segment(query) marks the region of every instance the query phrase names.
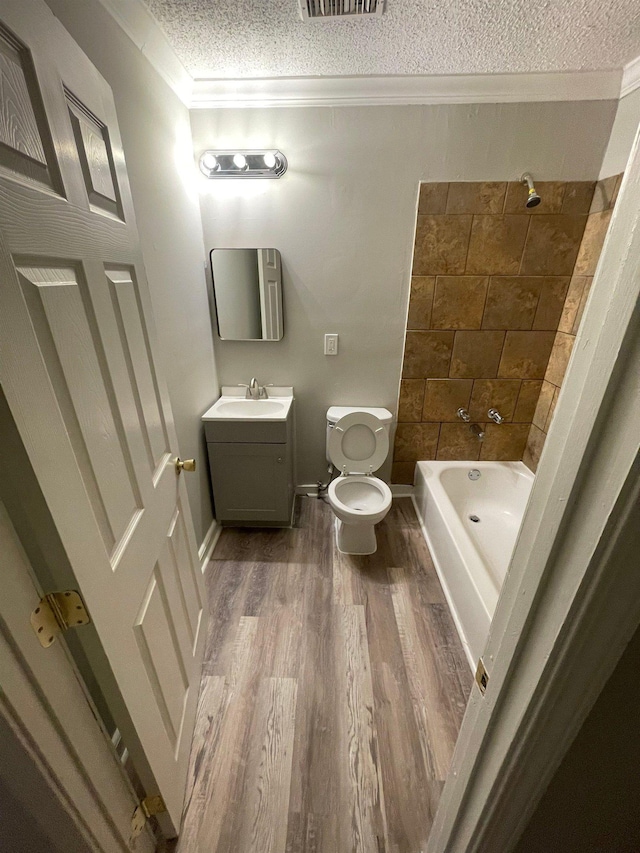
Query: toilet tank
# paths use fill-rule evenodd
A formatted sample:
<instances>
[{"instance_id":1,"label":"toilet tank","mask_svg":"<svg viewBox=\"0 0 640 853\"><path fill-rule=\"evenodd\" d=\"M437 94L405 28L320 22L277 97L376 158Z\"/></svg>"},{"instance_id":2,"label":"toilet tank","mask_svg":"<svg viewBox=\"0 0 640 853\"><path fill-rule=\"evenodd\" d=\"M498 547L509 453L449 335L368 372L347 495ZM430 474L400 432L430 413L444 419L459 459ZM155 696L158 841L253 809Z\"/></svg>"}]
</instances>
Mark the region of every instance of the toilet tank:
<instances>
[{"instance_id":1,"label":"toilet tank","mask_svg":"<svg viewBox=\"0 0 640 853\"><path fill-rule=\"evenodd\" d=\"M388 434L393 418L392 413L385 408L377 407L353 406L332 406L327 411L327 419L326 436L325 453L327 462L331 463L329 452L329 438L331 431L338 420L351 413L364 412L371 414L378 418L385 428Z\"/></svg>"}]
</instances>

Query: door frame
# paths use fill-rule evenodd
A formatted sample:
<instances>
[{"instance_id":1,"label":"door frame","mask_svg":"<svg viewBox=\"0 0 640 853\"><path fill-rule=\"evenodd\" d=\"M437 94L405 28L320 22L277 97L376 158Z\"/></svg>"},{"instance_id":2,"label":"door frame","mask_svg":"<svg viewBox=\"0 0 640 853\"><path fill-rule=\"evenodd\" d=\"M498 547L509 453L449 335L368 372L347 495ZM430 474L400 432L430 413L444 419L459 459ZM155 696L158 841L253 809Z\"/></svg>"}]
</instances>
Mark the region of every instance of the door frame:
<instances>
[{"instance_id":1,"label":"door frame","mask_svg":"<svg viewBox=\"0 0 640 853\"><path fill-rule=\"evenodd\" d=\"M640 136L636 137L543 453L530 499L483 654L489 680L485 695L474 685L427 847L428 853L474 853L512 850L552 777L640 622L640 579L630 542L640 526L640 332Z\"/></svg>"}]
</instances>

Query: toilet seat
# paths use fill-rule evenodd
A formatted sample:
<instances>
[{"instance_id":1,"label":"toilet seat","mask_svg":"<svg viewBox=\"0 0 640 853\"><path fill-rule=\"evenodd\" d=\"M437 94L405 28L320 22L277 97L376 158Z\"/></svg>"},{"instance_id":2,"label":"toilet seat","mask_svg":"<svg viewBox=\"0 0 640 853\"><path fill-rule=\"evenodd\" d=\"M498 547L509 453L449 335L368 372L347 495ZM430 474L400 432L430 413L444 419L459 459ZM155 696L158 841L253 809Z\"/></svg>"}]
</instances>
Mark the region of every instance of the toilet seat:
<instances>
[{"instance_id":1,"label":"toilet seat","mask_svg":"<svg viewBox=\"0 0 640 853\"><path fill-rule=\"evenodd\" d=\"M328 446L330 461L344 474L369 475L380 468L386 459L389 451L389 434L378 417L366 412L354 412L344 416L337 421L330 434Z\"/></svg>"},{"instance_id":2,"label":"toilet seat","mask_svg":"<svg viewBox=\"0 0 640 853\"><path fill-rule=\"evenodd\" d=\"M329 484L328 493L329 502L338 519L348 524L363 524L374 525L383 519L391 507L392 499L392 494L388 485L379 478L368 475L339 476Z\"/></svg>"}]
</instances>

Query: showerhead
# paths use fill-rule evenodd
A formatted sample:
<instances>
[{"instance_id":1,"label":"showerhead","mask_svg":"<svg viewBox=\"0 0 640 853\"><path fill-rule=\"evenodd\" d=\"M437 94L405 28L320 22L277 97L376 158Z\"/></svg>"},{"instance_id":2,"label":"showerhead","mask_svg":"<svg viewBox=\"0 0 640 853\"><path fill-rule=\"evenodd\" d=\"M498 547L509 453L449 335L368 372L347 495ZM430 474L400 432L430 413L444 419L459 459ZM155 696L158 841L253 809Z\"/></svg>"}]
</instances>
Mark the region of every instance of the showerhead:
<instances>
[{"instance_id":1,"label":"showerhead","mask_svg":"<svg viewBox=\"0 0 640 853\"><path fill-rule=\"evenodd\" d=\"M532 208L540 204L541 198L536 191L534 185L532 176L528 173L524 173L520 181L528 186L528 194L526 202L526 208Z\"/></svg>"}]
</instances>

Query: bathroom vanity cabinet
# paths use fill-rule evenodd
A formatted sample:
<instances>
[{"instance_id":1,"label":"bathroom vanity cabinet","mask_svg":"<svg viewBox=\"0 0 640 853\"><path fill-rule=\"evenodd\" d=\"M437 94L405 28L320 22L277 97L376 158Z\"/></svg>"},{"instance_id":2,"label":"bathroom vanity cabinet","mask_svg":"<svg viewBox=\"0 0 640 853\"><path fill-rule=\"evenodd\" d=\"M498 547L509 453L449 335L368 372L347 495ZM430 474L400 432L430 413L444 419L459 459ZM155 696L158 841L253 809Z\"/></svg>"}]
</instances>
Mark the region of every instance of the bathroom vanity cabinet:
<instances>
[{"instance_id":1,"label":"bathroom vanity cabinet","mask_svg":"<svg viewBox=\"0 0 640 853\"><path fill-rule=\"evenodd\" d=\"M285 419L275 421L265 420L204 420L216 519L224 526L267 526L278 527L290 525L293 511L294 491L293 409L291 405Z\"/></svg>"}]
</instances>

